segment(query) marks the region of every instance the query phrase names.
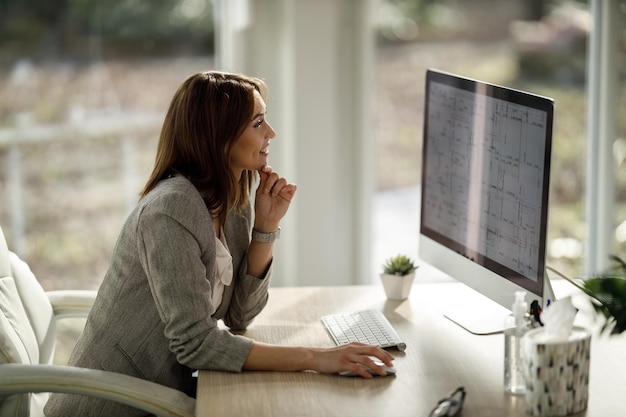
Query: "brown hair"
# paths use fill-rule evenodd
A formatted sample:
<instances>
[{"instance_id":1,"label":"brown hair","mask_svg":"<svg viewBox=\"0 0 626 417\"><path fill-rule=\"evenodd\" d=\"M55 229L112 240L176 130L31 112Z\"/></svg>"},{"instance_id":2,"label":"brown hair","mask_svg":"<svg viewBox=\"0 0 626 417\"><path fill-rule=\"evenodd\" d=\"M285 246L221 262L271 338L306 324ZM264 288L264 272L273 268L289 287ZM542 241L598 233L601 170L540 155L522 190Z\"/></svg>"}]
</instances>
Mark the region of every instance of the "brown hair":
<instances>
[{"instance_id":1,"label":"brown hair","mask_svg":"<svg viewBox=\"0 0 626 417\"><path fill-rule=\"evenodd\" d=\"M206 195L205 200L207 207L218 219L221 225L224 225L227 213L232 209L238 209L249 202L249 195L255 173L251 171L244 171L238 182L230 168L229 160L232 146L243 132L253 116L255 103L254 89L263 95L267 86L262 80L241 75L212 71L194 74L187 78L179 87L172 99L161 130L155 163L152 173L139 196L143 197L154 188L159 181L174 174L180 174L189 179L199 191Z\"/></svg>"}]
</instances>

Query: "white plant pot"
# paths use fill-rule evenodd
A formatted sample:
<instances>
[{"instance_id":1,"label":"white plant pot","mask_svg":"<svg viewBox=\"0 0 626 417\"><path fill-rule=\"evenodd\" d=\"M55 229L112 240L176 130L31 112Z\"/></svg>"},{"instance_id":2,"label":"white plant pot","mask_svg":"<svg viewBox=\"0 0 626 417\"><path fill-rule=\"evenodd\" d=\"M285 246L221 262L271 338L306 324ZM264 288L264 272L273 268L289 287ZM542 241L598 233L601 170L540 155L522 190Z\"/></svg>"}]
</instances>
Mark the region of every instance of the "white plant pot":
<instances>
[{"instance_id":1,"label":"white plant pot","mask_svg":"<svg viewBox=\"0 0 626 417\"><path fill-rule=\"evenodd\" d=\"M400 301L408 298L414 279L415 273L402 276L385 274L384 273L380 275L386 295L389 300L396 300Z\"/></svg>"}]
</instances>

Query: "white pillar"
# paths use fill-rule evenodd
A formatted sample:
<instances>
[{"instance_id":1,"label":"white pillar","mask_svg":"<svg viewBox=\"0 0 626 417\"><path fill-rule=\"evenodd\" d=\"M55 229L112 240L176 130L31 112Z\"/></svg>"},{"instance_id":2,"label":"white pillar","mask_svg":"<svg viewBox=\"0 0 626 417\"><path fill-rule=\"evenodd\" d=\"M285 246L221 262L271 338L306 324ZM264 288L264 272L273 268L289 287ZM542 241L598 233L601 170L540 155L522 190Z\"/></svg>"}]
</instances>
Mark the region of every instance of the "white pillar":
<instances>
[{"instance_id":1,"label":"white pillar","mask_svg":"<svg viewBox=\"0 0 626 417\"><path fill-rule=\"evenodd\" d=\"M615 165L612 148L615 140L616 124L617 55L618 29L616 18L619 14L618 3L611 0L592 0L590 6L593 19L593 25L588 44L587 106L588 122L587 132L586 203L587 239L585 258L585 275L590 276L605 270L609 263L609 255L614 253L615 247L614 231Z\"/></svg>"},{"instance_id":2,"label":"white pillar","mask_svg":"<svg viewBox=\"0 0 626 417\"><path fill-rule=\"evenodd\" d=\"M374 90L373 82L374 30L371 20L373 0L218 0L218 31L217 61L220 69L245 73L266 79L271 89L268 103L268 119L278 133L269 151L272 167L299 186L296 198L283 222L283 232L276 249L274 285L331 285L369 282L370 232L370 212L373 183L373 136L371 96Z\"/></svg>"}]
</instances>

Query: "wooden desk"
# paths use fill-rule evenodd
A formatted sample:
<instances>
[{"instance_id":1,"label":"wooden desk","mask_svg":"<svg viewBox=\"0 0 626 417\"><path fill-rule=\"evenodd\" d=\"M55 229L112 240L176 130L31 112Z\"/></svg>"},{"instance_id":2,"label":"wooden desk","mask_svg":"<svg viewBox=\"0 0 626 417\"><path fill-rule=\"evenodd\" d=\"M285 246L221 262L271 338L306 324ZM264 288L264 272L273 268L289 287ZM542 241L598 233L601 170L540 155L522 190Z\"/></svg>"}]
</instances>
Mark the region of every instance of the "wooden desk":
<instances>
[{"instance_id":1,"label":"wooden desk","mask_svg":"<svg viewBox=\"0 0 626 417\"><path fill-rule=\"evenodd\" d=\"M321 315L370 308L381 309L407 344L406 352L394 352L397 375L368 380L305 372L244 372L240 374L201 370L199 377L197 412L198 417L211 416L353 416L357 417L380 416L427 416L437 401L458 386L465 386L467 393L462 417L482 417L525 416L523 396L505 394L503 390L503 334L476 337L442 316L445 308L472 301L473 291L458 283L415 284L409 300L402 302L386 301L382 287L375 286L272 288L268 306L244 334L259 341L287 345L332 346L331 340L320 322ZM588 409L574 416L605 417L626 415L626 339L623 335L611 338L594 334L592 338L591 370Z\"/></svg>"}]
</instances>

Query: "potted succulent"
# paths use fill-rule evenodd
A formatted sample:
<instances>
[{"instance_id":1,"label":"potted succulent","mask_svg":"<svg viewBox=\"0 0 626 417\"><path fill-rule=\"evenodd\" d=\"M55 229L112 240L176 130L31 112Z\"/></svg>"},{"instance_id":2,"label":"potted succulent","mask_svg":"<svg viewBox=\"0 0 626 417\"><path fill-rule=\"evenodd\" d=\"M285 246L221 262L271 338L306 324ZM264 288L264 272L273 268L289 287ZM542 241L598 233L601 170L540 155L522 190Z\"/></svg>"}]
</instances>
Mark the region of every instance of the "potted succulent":
<instances>
[{"instance_id":1,"label":"potted succulent","mask_svg":"<svg viewBox=\"0 0 626 417\"><path fill-rule=\"evenodd\" d=\"M408 297L414 278L417 267L411 259L404 255L399 254L386 260L382 266L383 271L380 275L384 289L388 299L393 300L403 300Z\"/></svg>"}]
</instances>

